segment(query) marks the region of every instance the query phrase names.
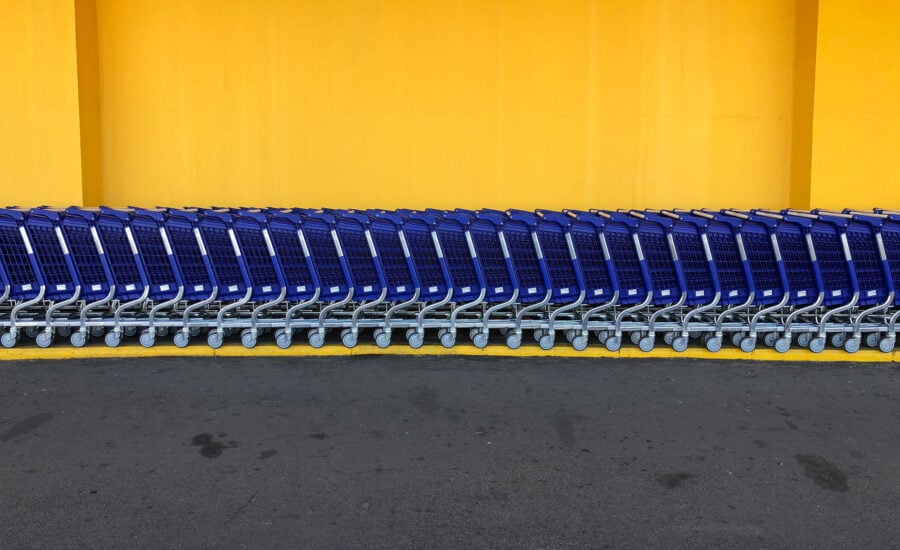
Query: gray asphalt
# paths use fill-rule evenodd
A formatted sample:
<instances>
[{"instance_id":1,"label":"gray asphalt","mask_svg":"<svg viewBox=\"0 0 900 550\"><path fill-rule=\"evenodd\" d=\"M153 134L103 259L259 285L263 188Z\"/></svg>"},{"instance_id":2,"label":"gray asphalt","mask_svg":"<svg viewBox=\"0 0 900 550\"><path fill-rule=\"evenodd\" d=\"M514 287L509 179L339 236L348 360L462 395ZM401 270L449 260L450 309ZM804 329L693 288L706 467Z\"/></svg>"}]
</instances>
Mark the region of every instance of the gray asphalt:
<instances>
[{"instance_id":1,"label":"gray asphalt","mask_svg":"<svg viewBox=\"0 0 900 550\"><path fill-rule=\"evenodd\" d=\"M689 361L362 357L306 359L154 359L0 363L0 546L4 548L472 548L785 547L796 548L896 548L900 539L900 370L891 366Z\"/></svg>"}]
</instances>

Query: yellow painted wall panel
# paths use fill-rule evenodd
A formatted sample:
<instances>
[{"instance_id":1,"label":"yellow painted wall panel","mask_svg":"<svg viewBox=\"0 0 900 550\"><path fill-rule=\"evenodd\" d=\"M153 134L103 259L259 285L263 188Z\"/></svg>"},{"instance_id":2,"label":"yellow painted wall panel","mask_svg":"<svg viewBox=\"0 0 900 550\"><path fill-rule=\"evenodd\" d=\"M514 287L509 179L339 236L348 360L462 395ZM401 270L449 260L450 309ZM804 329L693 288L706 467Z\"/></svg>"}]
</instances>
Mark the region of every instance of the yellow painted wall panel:
<instances>
[{"instance_id":1,"label":"yellow painted wall panel","mask_svg":"<svg viewBox=\"0 0 900 550\"><path fill-rule=\"evenodd\" d=\"M61 204L80 203L82 199L79 138L79 122L73 3L65 0L0 0L0 135L0 204L9 205Z\"/></svg>"},{"instance_id":2,"label":"yellow painted wall panel","mask_svg":"<svg viewBox=\"0 0 900 550\"><path fill-rule=\"evenodd\" d=\"M900 4L889 0L820 0L815 99L813 123L813 152L811 201L813 206L830 208L882 206L888 208L900 208L900 110L897 105L900 92Z\"/></svg>"},{"instance_id":3,"label":"yellow painted wall panel","mask_svg":"<svg viewBox=\"0 0 900 550\"><path fill-rule=\"evenodd\" d=\"M112 204L257 204L408 207L493 206L540 207L719 206L787 205L790 176L794 2L782 0L513 0L441 2L434 0L247 0L96 0L101 94L103 201Z\"/></svg>"}]
</instances>

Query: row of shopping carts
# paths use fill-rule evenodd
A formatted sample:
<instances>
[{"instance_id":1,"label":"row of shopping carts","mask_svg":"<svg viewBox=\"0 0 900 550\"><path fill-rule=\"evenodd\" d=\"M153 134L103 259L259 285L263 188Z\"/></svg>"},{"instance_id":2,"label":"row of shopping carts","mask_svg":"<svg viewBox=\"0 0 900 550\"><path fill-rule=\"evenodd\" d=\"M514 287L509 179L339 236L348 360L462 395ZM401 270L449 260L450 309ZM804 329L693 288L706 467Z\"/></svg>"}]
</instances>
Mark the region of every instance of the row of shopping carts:
<instances>
[{"instance_id":1,"label":"row of shopping carts","mask_svg":"<svg viewBox=\"0 0 900 550\"><path fill-rule=\"evenodd\" d=\"M213 349L234 335L249 349L267 334L284 349L302 332L312 347L324 346L328 332L339 331L344 346L353 347L368 330L379 347L388 347L397 331L416 349L432 334L446 347L454 346L461 331L480 349L503 337L510 348L518 348L529 333L543 349L551 349L561 334L579 351L593 339L615 352L628 340L648 352L661 340L681 352L693 341L715 353L726 341L749 353L761 342L785 353L795 344L820 353L829 343L855 353L863 344L889 353L894 349L900 305L893 281L900 281L900 213L889 211L648 210L638 211L355 210L267 209L84 209L0 209L0 342L13 348L25 335L44 348L65 337L77 348L98 337L113 348L134 335L147 348L167 336L180 348L202 335Z\"/></svg>"}]
</instances>

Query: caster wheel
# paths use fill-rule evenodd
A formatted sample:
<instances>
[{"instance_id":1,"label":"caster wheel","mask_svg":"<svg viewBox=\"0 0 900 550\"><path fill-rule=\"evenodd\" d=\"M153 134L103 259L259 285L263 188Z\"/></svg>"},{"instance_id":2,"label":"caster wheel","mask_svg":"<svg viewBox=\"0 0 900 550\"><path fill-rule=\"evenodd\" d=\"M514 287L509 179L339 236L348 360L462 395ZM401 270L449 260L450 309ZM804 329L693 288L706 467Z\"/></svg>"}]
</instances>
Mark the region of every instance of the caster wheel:
<instances>
[{"instance_id":1,"label":"caster wheel","mask_svg":"<svg viewBox=\"0 0 900 550\"><path fill-rule=\"evenodd\" d=\"M844 347L845 351L849 353L855 353L860 350L861 341L861 337L852 337L845 340Z\"/></svg>"},{"instance_id":2,"label":"caster wheel","mask_svg":"<svg viewBox=\"0 0 900 550\"><path fill-rule=\"evenodd\" d=\"M638 332L636 331L637 332L632 332L629 334L629 338L632 344L637 345L639 345L640 340L644 337L645 337L645 333Z\"/></svg>"},{"instance_id":3,"label":"caster wheel","mask_svg":"<svg viewBox=\"0 0 900 550\"><path fill-rule=\"evenodd\" d=\"M889 353L893 351L895 346L895 342L896 342L895 338L889 337L885 337L880 340L878 344L879 350L884 353Z\"/></svg>"},{"instance_id":4,"label":"caster wheel","mask_svg":"<svg viewBox=\"0 0 900 550\"><path fill-rule=\"evenodd\" d=\"M258 336L249 330L244 330L246 331L242 331L241 338L241 342L244 347L248 349L252 349L257 345L258 341Z\"/></svg>"},{"instance_id":5,"label":"caster wheel","mask_svg":"<svg viewBox=\"0 0 900 550\"><path fill-rule=\"evenodd\" d=\"M223 331L214 330L209 333L207 340L209 346L213 349L219 349L223 344L225 335Z\"/></svg>"},{"instance_id":6,"label":"caster wheel","mask_svg":"<svg viewBox=\"0 0 900 550\"><path fill-rule=\"evenodd\" d=\"M826 341L824 337L817 337L809 340L809 349L814 353L820 353L825 350Z\"/></svg>"},{"instance_id":7,"label":"caster wheel","mask_svg":"<svg viewBox=\"0 0 900 550\"><path fill-rule=\"evenodd\" d=\"M533 333L534 340L539 343L542 337L547 333L545 330L541 329L536 329Z\"/></svg>"},{"instance_id":8,"label":"caster wheel","mask_svg":"<svg viewBox=\"0 0 900 550\"><path fill-rule=\"evenodd\" d=\"M483 349L487 346L488 342L488 335L484 333L478 332L472 339L474 346L479 349Z\"/></svg>"},{"instance_id":9,"label":"caster wheel","mask_svg":"<svg viewBox=\"0 0 900 550\"><path fill-rule=\"evenodd\" d=\"M674 332L665 332L663 339L666 345L672 346L674 342L678 335Z\"/></svg>"},{"instance_id":10,"label":"caster wheel","mask_svg":"<svg viewBox=\"0 0 900 550\"><path fill-rule=\"evenodd\" d=\"M797 338L797 343L802 347L808 347L813 336L809 333L801 333Z\"/></svg>"},{"instance_id":11,"label":"caster wheel","mask_svg":"<svg viewBox=\"0 0 900 550\"><path fill-rule=\"evenodd\" d=\"M93 337L97 338L101 337L105 334L105 330L104 327L99 326L95 326L90 328L90 335Z\"/></svg>"},{"instance_id":12,"label":"caster wheel","mask_svg":"<svg viewBox=\"0 0 900 550\"><path fill-rule=\"evenodd\" d=\"M652 336L647 336L640 339L638 343L639 349L644 352L648 352L652 351L655 345L655 340Z\"/></svg>"},{"instance_id":13,"label":"caster wheel","mask_svg":"<svg viewBox=\"0 0 900 550\"><path fill-rule=\"evenodd\" d=\"M174 336L174 344L179 348L186 348L189 342L190 338L190 334L183 331L178 331Z\"/></svg>"},{"instance_id":14,"label":"caster wheel","mask_svg":"<svg viewBox=\"0 0 900 550\"><path fill-rule=\"evenodd\" d=\"M41 331L36 337L36 343L38 347L43 348L48 348L52 344L54 337L53 332Z\"/></svg>"},{"instance_id":15,"label":"caster wheel","mask_svg":"<svg viewBox=\"0 0 900 550\"><path fill-rule=\"evenodd\" d=\"M156 338L155 331L143 330L140 336L140 342L142 346L146 348L150 348L154 346Z\"/></svg>"},{"instance_id":16,"label":"caster wheel","mask_svg":"<svg viewBox=\"0 0 900 550\"><path fill-rule=\"evenodd\" d=\"M740 348L743 352L747 353L751 353L755 349L756 345L756 339L748 336L742 339L740 343Z\"/></svg>"},{"instance_id":17,"label":"caster wheel","mask_svg":"<svg viewBox=\"0 0 900 550\"><path fill-rule=\"evenodd\" d=\"M571 343L579 334L579 332L573 329L569 329L565 331L565 333L566 339Z\"/></svg>"},{"instance_id":18,"label":"caster wheel","mask_svg":"<svg viewBox=\"0 0 900 550\"><path fill-rule=\"evenodd\" d=\"M71 345L77 348L83 347L86 343L88 334L87 331L80 331L73 332L70 337L70 341Z\"/></svg>"},{"instance_id":19,"label":"caster wheel","mask_svg":"<svg viewBox=\"0 0 900 550\"><path fill-rule=\"evenodd\" d=\"M617 336L611 336L606 340L605 345L608 351L615 352L619 351L621 347L622 342L621 341L621 337Z\"/></svg>"},{"instance_id":20,"label":"caster wheel","mask_svg":"<svg viewBox=\"0 0 900 550\"><path fill-rule=\"evenodd\" d=\"M835 347L839 347L837 348L843 347L844 343L846 342L847 338L845 333L835 333L831 338L831 344Z\"/></svg>"},{"instance_id":21,"label":"caster wheel","mask_svg":"<svg viewBox=\"0 0 900 550\"><path fill-rule=\"evenodd\" d=\"M343 345L347 348L352 348L356 346L358 342L358 335L353 333L351 329L346 329L342 331L341 338Z\"/></svg>"},{"instance_id":22,"label":"caster wheel","mask_svg":"<svg viewBox=\"0 0 900 550\"><path fill-rule=\"evenodd\" d=\"M442 334L440 336L440 341L443 347L450 349L455 345L456 340L456 336L451 331L447 330Z\"/></svg>"},{"instance_id":23,"label":"caster wheel","mask_svg":"<svg viewBox=\"0 0 900 550\"><path fill-rule=\"evenodd\" d=\"M56 333L59 337L64 338L69 338L72 333L72 328L68 326L64 326L56 328Z\"/></svg>"},{"instance_id":24,"label":"caster wheel","mask_svg":"<svg viewBox=\"0 0 900 550\"><path fill-rule=\"evenodd\" d=\"M500 328L499 331L504 337L508 335L510 333L510 329L503 327L505 328Z\"/></svg>"},{"instance_id":25,"label":"caster wheel","mask_svg":"<svg viewBox=\"0 0 900 550\"><path fill-rule=\"evenodd\" d=\"M36 326L28 326L24 328L25 335L30 338L36 338L38 334L42 329Z\"/></svg>"},{"instance_id":26,"label":"caster wheel","mask_svg":"<svg viewBox=\"0 0 900 550\"><path fill-rule=\"evenodd\" d=\"M767 333L764 337L764 341L765 345L769 347L773 347L775 344L778 338L777 339L777 334L773 332L769 333Z\"/></svg>"},{"instance_id":27,"label":"caster wheel","mask_svg":"<svg viewBox=\"0 0 900 550\"><path fill-rule=\"evenodd\" d=\"M449 329L445 328L441 328L440 330L439 328L438 335L438 336L440 340L442 338L444 334L446 334L450 332Z\"/></svg>"},{"instance_id":28,"label":"caster wheel","mask_svg":"<svg viewBox=\"0 0 900 550\"><path fill-rule=\"evenodd\" d=\"M723 342L721 337L712 336L708 338L705 345L707 350L713 353L720 351L722 346Z\"/></svg>"},{"instance_id":29,"label":"caster wheel","mask_svg":"<svg viewBox=\"0 0 900 550\"><path fill-rule=\"evenodd\" d=\"M156 333L157 337L159 337L163 338L168 336L170 332L170 328L168 327L157 327L156 329Z\"/></svg>"},{"instance_id":30,"label":"caster wheel","mask_svg":"<svg viewBox=\"0 0 900 550\"><path fill-rule=\"evenodd\" d=\"M319 348L323 347L325 338L324 339L324 335L317 330L314 329L309 332L308 336L308 340L310 344L313 348Z\"/></svg>"},{"instance_id":31,"label":"caster wheel","mask_svg":"<svg viewBox=\"0 0 900 550\"><path fill-rule=\"evenodd\" d=\"M746 334L742 332L737 332L739 333L734 333L731 338L732 343L735 347L739 347L741 343L741 342L746 336Z\"/></svg>"},{"instance_id":32,"label":"caster wheel","mask_svg":"<svg viewBox=\"0 0 900 550\"><path fill-rule=\"evenodd\" d=\"M521 345L521 335L514 332L510 332L506 338L506 342L507 346L511 349L518 349Z\"/></svg>"},{"instance_id":33,"label":"caster wheel","mask_svg":"<svg viewBox=\"0 0 900 550\"><path fill-rule=\"evenodd\" d=\"M284 329L278 329L275 333L275 338L277 346L281 349L287 349L291 346L292 340L292 334L290 334Z\"/></svg>"},{"instance_id":34,"label":"caster wheel","mask_svg":"<svg viewBox=\"0 0 900 550\"><path fill-rule=\"evenodd\" d=\"M122 333L117 330L112 330L106 334L104 340L107 346L113 348L117 347L120 345L122 338Z\"/></svg>"},{"instance_id":35,"label":"caster wheel","mask_svg":"<svg viewBox=\"0 0 900 550\"><path fill-rule=\"evenodd\" d=\"M879 333L873 333L875 332L867 334L866 339L866 346L870 348L877 348L880 340Z\"/></svg>"},{"instance_id":36,"label":"caster wheel","mask_svg":"<svg viewBox=\"0 0 900 550\"><path fill-rule=\"evenodd\" d=\"M473 328L469 330L469 339L473 341L475 337L480 331L481 330L477 328Z\"/></svg>"},{"instance_id":37,"label":"caster wheel","mask_svg":"<svg viewBox=\"0 0 900 550\"><path fill-rule=\"evenodd\" d=\"M788 336L777 339L774 346L776 351L780 353L784 353L788 352L791 346L791 340Z\"/></svg>"},{"instance_id":38,"label":"caster wheel","mask_svg":"<svg viewBox=\"0 0 900 550\"><path fill-rule=\"evenodd\" d=\"M702 334L702 332L698 331L690 331L689 334L689 338L694 339L700 338Z\"/></svg>"},{"instance_id":39,"label":"caster wheel","mask_svg":"<svg viewBox=\"0 0 900 550\"><path fill-rule=\"evenodd\" d=\"M687 350L688 346L688 338L684 337L678 337L672 342L672 347L676 352L681 353Z\"/></svg>"},{"instance_id":40,"label":"caster wheel","mask_svg":"<svg viewBox=\"0 0 900 550\"><path fill-rule=\"evenodd\" d=\"M424 342L424 333L415 332L408 337L408 343L413 349L417 349L421 348Z\"/></svg>"},{"instance_id":41,"label":"caster wheel","mask_svg":"<svg viewBox=\"0 0 900 550\"><path fill-rule=\"evenodd\" d=\"M381 330L380 332L376 331L375 338L376 345L380 348L384 349L390 346L391 340L391 333Z\"/></svg>"},{"instance_id":42,"label":"caster wheel","mask_svg":"<svg viewBox=\"0 0 900 550\"><path fill-rule=\"evenodd\" d=\"M411 329L407 329L407 330L405 333L406 338L409 339L411 336L412 335L416 333L418 331L414 328L409 328Z\"/></svg>"},{"instance_id":43,"label":"caster wheel","mask_svg":"<svg viewBox=\"0 0 900 550\"><path fill-rule=\"evenodd\" d=\"M234 335L236 331L236 329L232 328L225 328L223 329L222 330L223 336L226 338L230 337Z\"/></svg>"},{"instance_id":44,"label":"caster wheel","mask_svg":"<svg viewBox=\"0 0 900 550\"><path fill-rule=\"evenodd\" d=\"M137 327L131 326L127 326L129 327L124 327L123 330L124 336L128 337L132 337L136 335L137 333Z\"/></svg>"},{"instance_id":45,"label":"caster wheel","mask_svg":"<svg viewBox=\"0 0 900 550\"><path fill-rule=\"evenodd\" d=\"M555 341L554 334L548 333L542 336L539 341L539 344L542 349L546 351L552 349L554 345Z\"/></svg>"},{"instance_id":46,"label":"caster wheel","mask_svg":"<svg viewBox=\"0 0 900 550\"><path fill-rule=\"evenodd\" d=\"M588 344L588 338L582 335L579 335L572 339L571 343L572 343L574 349L578 351L582 351L586 349Z\"/></svg>"},{"instance_id":47,"label":"caster wheel","mask_svg":"<svg viewBox=\"0 0 900 550\"><path fill-rule=\"evenodd\" d=\"M605 344L607 340L609 337L609 332L604 330L605 331L597 331L596 335L601 344Z\"/></svg>"},{"instance_id":48,"label":"caster wheel","mask_svg":"<svg viewBox=\"0 0 900 550\"><path fill-rule=\"evenodd\" d=\"M200 335L202 331L203 330L199 327L191 327L189 333L191 337L196 337Z\"/></svg>"}]
</instances>

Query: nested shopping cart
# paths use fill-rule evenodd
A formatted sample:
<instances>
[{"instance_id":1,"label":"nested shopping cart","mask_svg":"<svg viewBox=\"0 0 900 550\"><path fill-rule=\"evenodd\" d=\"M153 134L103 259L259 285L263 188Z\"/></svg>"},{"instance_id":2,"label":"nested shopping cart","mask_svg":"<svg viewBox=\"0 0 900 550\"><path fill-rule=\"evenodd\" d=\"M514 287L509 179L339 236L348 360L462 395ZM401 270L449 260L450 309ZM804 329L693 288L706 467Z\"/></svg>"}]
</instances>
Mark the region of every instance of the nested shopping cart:
<instances>
[{"instance_id":1,"label":"nested shopping cart","mask_svg":"<svg viewBox=\"0 0 900 550\"><path fill-rule=\"evenodd\" d=\"M7 319L1 325L9 328L0 337L0 343L7 348L13 347L19 342L23 328L29 337L37 336L39 331L41 312L39 305L46 295L47 290L29 235L25 228L25 212L11 209L0 209L0 257L5 267L6 288L3 292L7 300L12 301Z\"/></svg>"}]
</instances>

